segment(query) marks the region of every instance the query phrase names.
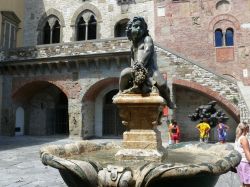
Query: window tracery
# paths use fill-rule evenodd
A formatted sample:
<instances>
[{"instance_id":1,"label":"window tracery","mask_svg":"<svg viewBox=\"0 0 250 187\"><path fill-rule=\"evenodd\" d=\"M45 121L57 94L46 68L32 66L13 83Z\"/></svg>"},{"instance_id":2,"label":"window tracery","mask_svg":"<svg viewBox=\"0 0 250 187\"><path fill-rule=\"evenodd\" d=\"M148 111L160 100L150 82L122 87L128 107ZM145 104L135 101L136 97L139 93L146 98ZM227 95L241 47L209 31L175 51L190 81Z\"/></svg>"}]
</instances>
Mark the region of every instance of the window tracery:
<instances>
[{"instance_id":1,"label":"window tracery","mask_svg":"<svg viewBox=\"0 0 250 187\"><path fill-rule=\"evenodd\" d=\"M95 15L90 11L84 11L79 17L77 21L77 28L76 26L77 33L76 31L77 35L76 41L86 40L92 40L97 38L97 21Z\"/></svg>"}]
</instances>

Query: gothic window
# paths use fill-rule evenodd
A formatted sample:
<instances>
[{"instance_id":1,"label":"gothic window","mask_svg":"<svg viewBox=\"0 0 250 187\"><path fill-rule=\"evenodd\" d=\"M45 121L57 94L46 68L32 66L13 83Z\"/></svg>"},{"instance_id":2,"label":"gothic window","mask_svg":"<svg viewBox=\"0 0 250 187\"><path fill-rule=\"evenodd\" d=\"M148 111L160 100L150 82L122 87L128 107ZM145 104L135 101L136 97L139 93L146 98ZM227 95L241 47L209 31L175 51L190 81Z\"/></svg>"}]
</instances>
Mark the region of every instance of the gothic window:
<instances>
[{"instance_id":1,"label":"gothic window","mask_svg":"<svg viewBox=\"0 0 250 187\"><path fill-rule=\"evenodd\" d=\"M20 22L19 18L15 15L15 13L7 11L3 11L1 12L2 18L2 32L1 41L2 39L1 45L4 49L15 48L16 46L17 35L18 25Z\"/></svg>"},{"instance_id":2,"label":"gothic window","mask_svg":"<svg viewBox=\"0 0 250 187\"><path fill-rule=\"evenodd\" d=\"M86 24L82 16L79 20L78 25L77 23L77 27L78 31L77 29L78 36L77 37L78 41L85 40L86 32L85 34L86 30Z\"/></svg>"},{"instance_id":3,"label":"gothic window","mask_svg":"<svg viewBox=\"0 0 250 187\"><path fill-rule=\"evenodd\" d=\"M42 43L45 44L60 43L60 39L61 27L59 21L56 17L52 16L53 17L49 17L45 23L43 29L43 38Z\"/></svg>"},{"instance_id":4,"label":"gothic window","mask_svg":"<svg viewBox=\"0 0 250 187\"><path fill-rule=\"evenodd\" d=\"M234 44L234 33L232 28L228 28L226 31L225 38L225 42L226 46L233 46Z\"/></svg>"},{"instance_id":5,"label":"gothic window","mask_svg":"<svg viewBox=\"0 0 250 187\"><path fill-rule=\"evenodd\" d=\"M94 16L92 15L90 18L88 25L88 40L96 39L96 20Z\"/></svg>"},{"instance_id":6,"label":"gothic window","mask_svg":"<svg viewBox=\"0 0 250 187\"><path fill-rule=\"evenodd\" d=\"M53 35L52 39L52 43L59 43L60 41L60 25L58 21L57 19L53 27L52 32L52 37Z\"/></svg>"},{"instance_id":7,"label":"gothic window","mask_svg":"<svg viewBox=\"0 0 250 187\"><path fill-rule=\"evenodd\" d=\"M234 44L234 30L231 28L227 28L225 32L221 31L223 30L219 28L215 30L215 47L229 46L233 46Z\"/></svg>"},{"instance_id":8,"label":"gothic window","mask_svg":"<svg viewBox=\"0 0 250 187\"><path fill-rule=\"evenodd\" d=\"M216 47L220 47L223 46L223 34L221 29L216 29L215 32L215 45Z\"/></svg>"},{"instance_id":9,"label":"gothic window","mask_svg":"<svg viewBox=\"0 0 250 187\"><path fill-rule=\"evenodd\" d=\"M43 30L44 37L43 38L43 44L49 44L50 42L50 35L51 37L50 32L50 27L48 22L46 22L46 23Z\"/></svg>"},{"instance_id":10,"label":"gothic window","mask_svg":"<svg viewBox=\"0 0 250 187\"><path fill-rule=\"evenodd\" d=\"M85 11L79 18L77 22L77 29L76 27L77 35L77 41L86 40L92 40L97 38L97 23L95 15L91 12L89 11Z\"/></svg>"},{"instance_id":11,"label":"gothic window","mask_svg":"<svg viewBox=\"0 0 250 187\"><path fill-rule=\"evenodd\" d=\"M125 37L126 35L126 27L129 20L130 19L124 19L120 21L115 25L115 27L114 32L115 30L114 36L117 37Z\"/></svg>"}]
</instances>

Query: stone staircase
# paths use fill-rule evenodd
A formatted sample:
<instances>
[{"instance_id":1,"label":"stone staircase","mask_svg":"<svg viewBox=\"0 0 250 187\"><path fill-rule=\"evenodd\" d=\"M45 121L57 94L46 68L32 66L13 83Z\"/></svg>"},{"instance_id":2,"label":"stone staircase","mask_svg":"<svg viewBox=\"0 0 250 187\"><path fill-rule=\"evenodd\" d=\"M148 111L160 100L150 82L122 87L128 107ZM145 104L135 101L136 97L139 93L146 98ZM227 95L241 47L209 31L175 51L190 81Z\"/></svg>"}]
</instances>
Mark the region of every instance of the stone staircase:
<instances>
[{"instance_id":1,"label":"stone staircase","mask_svg":"<svg viewBox=\"0 0 250 187\"><path fill-rule=\"evenodd\" d=\"M250 108L250 86L245 86L242 82L238 81L237 84L239 92L241 97L239 102L240 114L241 119L239 120L244 121L250 121L250 112L249 114Z\"/></svg>"},{"instance_id":2,"label":"stone staircase","mask_svg":"<svg viewBox=\"0 0 250 187\"><path fill-rule=\"evenodd\" d=\"M157 59L160 69L164 71L168 72L168 82L172 82L171 77L197 83L210 89L218 93L228 101L228 104L232 104L236 110L239 110L240 116L240 121L250 121L250 86L246 86L241 82L237 82L224 76L217 73L216 72L205 67L201 64L185 57L179 54L161 46L157 44L155 46L157 54Z\"/></svg>"}]
</instances>

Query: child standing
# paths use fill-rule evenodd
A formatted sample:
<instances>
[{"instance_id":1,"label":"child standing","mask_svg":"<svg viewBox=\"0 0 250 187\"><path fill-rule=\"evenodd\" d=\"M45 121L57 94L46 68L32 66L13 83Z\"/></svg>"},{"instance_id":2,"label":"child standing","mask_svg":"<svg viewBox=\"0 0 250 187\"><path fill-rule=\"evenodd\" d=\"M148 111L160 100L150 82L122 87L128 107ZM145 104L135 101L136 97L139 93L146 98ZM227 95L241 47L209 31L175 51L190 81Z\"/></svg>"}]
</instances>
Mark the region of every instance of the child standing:
<instances>
[{"instance_id":1,"label":"child standing","mask_svg":"<svg viewBox=\"0 0 250 187\"><path fill-rule=\"evenodd\" d=\"M172 120L172 122L169 126L169 131L172 144L175 144L180 142L180 130L179 125L178 125L176 120Z\"/></svg>"},{"instance_id":2,"label":"child standing","mask_svg":"<svg viewBox=\"0 0 250 187\"><path fill-rule=\"evenodd\" d=\"M220 143L225 143L227 134L227 130L229 130L229 126L228 126L225 124L224 124L222 119L219 119L217 127L218 135L218 139Z\"/></svg>"},{"instance_id":3,"label":"child standing","mask_svg":"<svg viewBox=\"0 0 250 187\"><path fill-rule=\"evenodd\" d=\"M203 118L203 120L195 127L199 130L200 134L200 142L203 142L208 143L209 133L209 132L211 128L209 124L208 125L208 121L207 118Z\"/></svg>"}]
</instances>

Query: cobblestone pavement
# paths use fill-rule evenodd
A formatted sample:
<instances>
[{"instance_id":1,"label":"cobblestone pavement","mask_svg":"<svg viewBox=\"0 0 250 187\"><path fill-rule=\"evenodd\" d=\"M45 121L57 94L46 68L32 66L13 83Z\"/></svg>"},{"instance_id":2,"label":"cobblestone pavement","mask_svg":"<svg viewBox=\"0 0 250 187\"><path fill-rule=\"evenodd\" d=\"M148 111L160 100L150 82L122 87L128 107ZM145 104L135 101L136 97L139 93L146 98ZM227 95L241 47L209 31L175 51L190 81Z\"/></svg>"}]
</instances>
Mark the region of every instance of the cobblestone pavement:
<instances>
[{"instance_id":1,"label":"cobblestone pavement","mask_svg":"<svg viewBox=\"0 0 250 187\"><path fill-rule=\"evenodd\" d=\"M6 137L0 136L0 187L19 187L23 186L28 187L65 187L66 185L63 181L58 171L58 170L43 165L40 160L39 154L39 150L42 146L50 144L64 144L74 142L66 137L59 136L57 137L38 137L26 136ZM238 178L236 174L231 172L229 172L221 176L217 183L215 187L238 187L240 186ZM96 139L89 141L102 142L111 142L111 141L119 143L122 142L118 139Z\"/></svg>"}]
</instances>

